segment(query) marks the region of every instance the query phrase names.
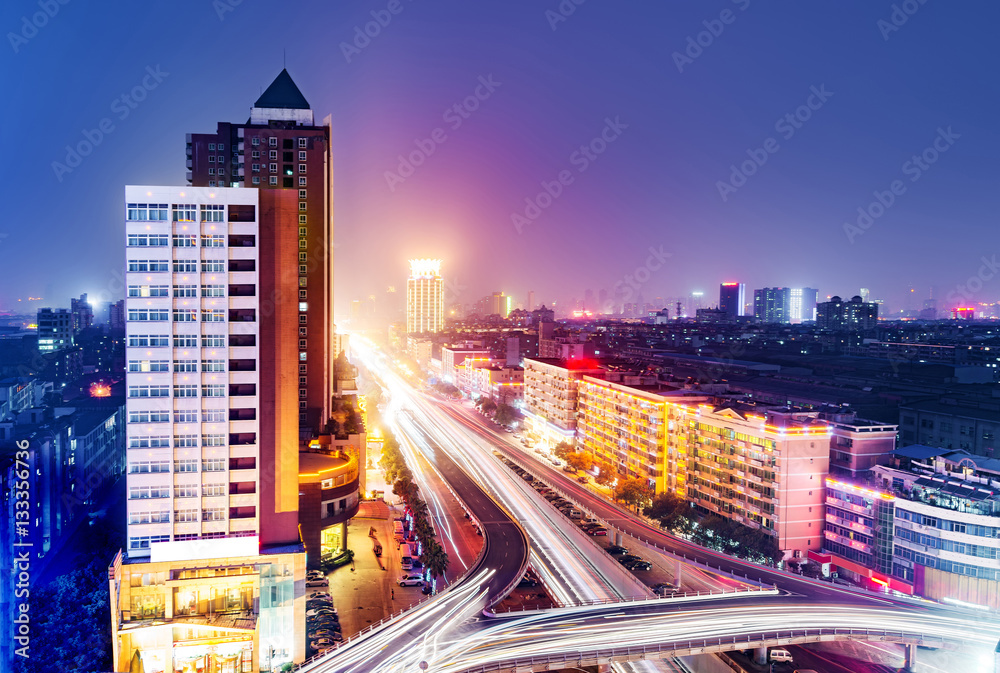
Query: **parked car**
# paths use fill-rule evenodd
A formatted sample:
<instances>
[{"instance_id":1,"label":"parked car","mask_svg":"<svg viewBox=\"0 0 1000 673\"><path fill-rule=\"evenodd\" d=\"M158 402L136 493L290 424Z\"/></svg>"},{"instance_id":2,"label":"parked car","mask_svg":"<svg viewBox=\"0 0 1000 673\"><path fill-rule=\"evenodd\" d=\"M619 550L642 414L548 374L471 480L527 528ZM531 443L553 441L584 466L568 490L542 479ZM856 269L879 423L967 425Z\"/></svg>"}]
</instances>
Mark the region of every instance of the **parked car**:
<instances>
[{"instance_id":1,"label":"parked car","mask_svg":"<svg viewBox=\"0 0 1000 673\"><path fill-rule=\"evenodd\" d=\"M769 657L769 661L772 662L793 663L793 656L788 650L781 648L774 648L770 650Z\"/></svg>"},{"instance_id":2,"label":"parked car","mask_svg":"<svg viewBox=\"0 0 1000 673\"><path fill-rule=\"evenodd\" d=\"M582 475L577 478L578 483L585 484L589 483L589 477L586 475Z\"/></svg>"},{"instance_id":3,"label":"parked car","mask_svg":"<svg viewBox=\"0 0 1000 673\"><path fill-rule=\"evenodd\" d=\"M678 591L678 587L672 583L666 582L660 582L655 584L651 588L655 594L662 596L672 595Z\"/></svg>"},{"instance_id":4,"label":"parked car","mask_svg":"<svg viewBox=\"0 0 1000 673\"><path fill-rule=\"evenodd\" d=\"M592 528L585 529L587 533L592 536L607 536L608 532L607 528L601 527L596 527Z\"/></svg>"},{"instance_id":5,"label":"parked car","mask_svg":"<svg viewBox=\"0 0 1000 673\"><path fill-rule=\"evenodd\" d=\"M414 586L418 586L424 582L422 575L418 574L406 574L401 577L398 582L399 586L403 587Z\"/></svg>"},{"instance_id":6,"label":"parked car","mask_svg":"<svg viewBox=\"0 0 1000 673\"><path fill-rule=\"evenodd\" d=\"M328 599L332 600L331 596L328 592L320 591L314 591L307 595L307 600L318 599Z\"/></svg>"},{"instance_id":7,"label":"parked car","mask_svg":"<svg viewBox=\"0 0 1000 673\"><path fill-rule=\"evenodd\" d=\"M307 609L306 616L309 617L317 617L323 615L335 615L331 608L318 607L314 607L316 608Z\"/></svg>"},{"instance_id":8,"label":"parked car","mask_svg":"<svg viewBox=\"0 0 1000 673\"><path fill-rule=\"evenodd\" d=\"M624 565L630 562L636 561L643 560L642 558L636 555L632 554L627 554L617 557L618 562Z\"/></svg>"},{"instance_id":9,"label":"parked car","mask_svg":"<svg viewBox=\"0 0 1000 673\"><path fill-rule=\"evenodd\" d=\"M576 472L576 469L571 466L567 464L567 465L563 466L563 471L570 473Z\"/></svg>"},{"instance_id":10,"label":"parked car","mask_svg":"<svg viewBox=\"0 0 1000 673\"><path fill-rule=\"evenodd\" d=\"M327 578L323 577L324 578L306 579L306 587L329 587L329 581Z\"/></svg>"},{"instance_id":11,"label":"parked car","mask_svg":"<svg viewBox=\"0 0 1000 673\"><path fill-rule=\"evenodd\" d=\"M633 561L626 564L624 566L630 570L651 570L652 566L651 562L644 560L640 560L638 561Z\"/></svg>"},{"instance_id":12,"label":"parked car","mask_svg":"<svg viewBox=\"0 0 1000 673\"><path fill-rule=\"evenodd\" d=\"M609 554L617 556L618 555L624 555L629 554L629 549L623 546L619 545L612 545L606 548L606 550Z\"/></svg>"}]
</instances>

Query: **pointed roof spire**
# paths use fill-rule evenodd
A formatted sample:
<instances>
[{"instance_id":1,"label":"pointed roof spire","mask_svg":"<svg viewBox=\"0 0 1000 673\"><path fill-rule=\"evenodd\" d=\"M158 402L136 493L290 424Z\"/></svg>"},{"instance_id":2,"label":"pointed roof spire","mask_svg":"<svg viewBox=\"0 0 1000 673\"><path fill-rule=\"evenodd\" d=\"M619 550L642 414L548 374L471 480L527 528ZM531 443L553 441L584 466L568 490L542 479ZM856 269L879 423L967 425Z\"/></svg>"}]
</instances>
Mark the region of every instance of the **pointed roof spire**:
<instances>
[{"instance_id":1,"label":"pointed roof spire","mask_svg":"<svg viewBox=\"0 0 1000 673\"><path fill-rule=\"evenodd\" d=\"M283 69L275 79L257 100L254 105L255 108L304 109L310 109L309 104L290 76L286 69Z\"/></svg>"}]
</instances>

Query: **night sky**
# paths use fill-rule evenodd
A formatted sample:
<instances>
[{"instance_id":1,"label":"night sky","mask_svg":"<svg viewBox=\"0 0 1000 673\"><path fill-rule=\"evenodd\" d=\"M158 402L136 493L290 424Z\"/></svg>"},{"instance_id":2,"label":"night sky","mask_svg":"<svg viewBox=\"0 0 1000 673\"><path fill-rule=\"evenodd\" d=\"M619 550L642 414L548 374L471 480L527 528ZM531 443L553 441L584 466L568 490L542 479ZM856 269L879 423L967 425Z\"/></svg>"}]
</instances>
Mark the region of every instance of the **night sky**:
<instances>
[{"instance_id":1,"label":"night sky","mask_svg":"<svg viewBox=\"0 0 1000 673\"><path fill-rule=\"evenodd\" d=\"M520 300L533 288L537 302L570 299L644 279L638 290L649 301L702 290L713 304L721 281L738 280L756 286L809 286L848 297L866 287L898 309L912 285L916 308L933 286L942 299L1000 253L996 217L1000 210L997 45L1000 4L994 2L862 1L779 3L756 0L689 2L381 0L366 3L209 0L151 3L42 0L59 9L36 30L21 20L42 11L37 0L7 0L0 12L4 93L0 174L6 201L0 224L0 308L38 307L16 299L42 295L44 305L69 306L68 297L86 291L97 300L120 298L125 184L185 184L185 133L214 131L219 120L245 122L251 104L285 64L320 119L332 113L335 163L336 288L338 307L393 285L402 291L409 257L442 257L451 300L470 304L491 290L503 290ZM1000 299L1000 268L989 268L975 301ZM100 140L73 168L65 150L88 136ZM366 42L355 37L374 12L387 24ZM410 173L398 158L414 152L421 163ZM122 101L137 86L144 101Z\"/></svg>"}]
</instances>

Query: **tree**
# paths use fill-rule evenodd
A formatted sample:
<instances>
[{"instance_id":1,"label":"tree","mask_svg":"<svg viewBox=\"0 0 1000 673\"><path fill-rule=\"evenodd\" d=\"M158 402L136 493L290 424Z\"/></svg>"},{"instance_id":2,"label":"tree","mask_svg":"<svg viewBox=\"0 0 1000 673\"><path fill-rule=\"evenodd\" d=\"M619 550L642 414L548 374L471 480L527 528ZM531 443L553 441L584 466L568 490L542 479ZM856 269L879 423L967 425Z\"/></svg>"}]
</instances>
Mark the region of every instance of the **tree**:
<instances>
[{"instance_id":1,"label":"tree","mask_svg":"<svg viewBox=\"0 0 1000 673\"><path fill-rule=\"evenodd\" d=\"M432 578L436 579L444 575L449 565L449 559L447 554L439 543L436 540L432 540L425 544L423 552L419 558L421 563L431 574Z\"/></svg>"},{"instance_id":2,"label":"tree","mask_svg":"<svg viewBox=\"0 0 1000 673\"><path fill-rule=\"evenodd\" d=\"M595 479L596 483L604 486L612 484L616 478L616 471L613 465L608 462L602 462L599 467L599 471Z\"/></svg>"},{"instance_id":3,"label":"tree","mask_svg":"<svg viewBox=\"0 0 1000 673\"><path fill-rule=\"evenodd\" d=\"M652 492L646 481L635 477L627 477L619 481L615 489L614 494L615 500L619 500L631 507L639 507L645 505L651 498Z\"/></svg>"},{"instance_id":4,"label":"tree","mask_svg":"<svg viewBox=\"0 0 1000 673\"><path fill-rule=\"evenodd\" d=\"M497 406L494 416L495 423L505 426L512 424L518 418L516 410L512 407L506 404L501 404Z\"/></svg>"},{"instance_id":5,"label":"tree","mask_svg":"<svg viewBox=\"0 0 1000 673\"><path fill-rule=\"evenodd\" d=\"M672 492L667 491L656 495L649 507L644 510L644 514L658 520L664 529L675 531L687 529L690 524L689 512L690 506L684 499Z\"/></svg>"},{"instance_id":6,"label":"tree","mask_svg":"<svg viewBox=\"0 0 1000 673\"><path fill-rule=\"evenodd\" d=\"M567 464L571 467L577 470L587 471L591 469L594 462L592 454L584 452L575 452L566 457Z\"/></svg>"},{"instance_id":7,"label":"tree","mask_svg":"<svg viewBox=\"0 0 1000 673\"><path fill-rule=\"evenodd\" d=\"M563 441L558 443L554 449L554 453L557 457L565 460L570 455L575 452L575 447L571 443Z\"/></svg>"},{"instance_id":8,"label":"tree","mask_svg":"<svg viewBox=\"0 0 1000 673\"><path fill-rule=\"evenodd\" d=\"M485 414L489 415L495 413L498 407L497 404L488 398L481 398L479 406L481 411Z\"/></svg>"}]
</instances>

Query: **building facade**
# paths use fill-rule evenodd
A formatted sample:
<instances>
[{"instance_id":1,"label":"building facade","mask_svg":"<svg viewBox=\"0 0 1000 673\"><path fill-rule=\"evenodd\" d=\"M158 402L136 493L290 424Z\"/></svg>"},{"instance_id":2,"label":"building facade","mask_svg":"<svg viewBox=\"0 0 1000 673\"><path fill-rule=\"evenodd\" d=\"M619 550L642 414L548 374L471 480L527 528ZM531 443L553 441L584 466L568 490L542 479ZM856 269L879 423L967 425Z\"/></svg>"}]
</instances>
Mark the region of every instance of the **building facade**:
<instances>
[{"instance_id":1,"label":"building facade","mask_svg":"<svg viewBox=\"0 0 1000 673\"><path fill-rule=\"evenodd\" d=\"M441 260L415 259L410 261L410 274L407 280L406 314L407 324L406 333L431 333L443 331L444 326L444 301L443 280L440 274Z\"/></svg>"},{"instance_id":2,"label":"building facade","mask_svg":"<svg viewBox=\"0 0 1000 673\"><path fill-rule=\"evenodd\" d=\"M833 296L829 301L818 303L816 317L817 327L821 330L854 332L872 330L878 325L878 304L863 302L860 296L855 296L845 302L838 296Z\"/></svg>"},{"instance_id":3,"label":"building facade","mask_svg":"<svg viewBox=\"0 0 1000 673\"><path fill-rule=\"evenodd\" d=\"M595 360L567 360L536 358L524 358L524 414L528 431L543 443L552 446L564 441L573 442L576 434L577 420L577 398L580 381L586 376L600 376L604 371Z\"/></svg>"},{"instance_id":4,"label":"building facade","mask_svg":"<svg viewBox=\"0 0 1000 673\"><path fill-rule=\"evenodd\" d=\"M720 284L720 289L719 310L725 313L729 320L735 320L735 318L745 315L745 287L744 283L730 282Z\"/></svg>"},{"instance_id":5,"label":"building facade","mask_svg":"<svg viewBox=\"0 0 1000 673\"><path fill-rule=\"evenodd\" d=\"M297 231L292 235L297 244L296 257L297 285L286 294L261 298L266 310L281 303L297 303L294 321L297 327L299 404L301 426L305 440L318 434L330 416L333 384L330 374L337 353L333 347L333 229L331 120L328 116L320 126L315 123L313 110L286 70L282 71L251 107L249 120L242 124L220 122L215 134L189 134L187 142L187 176L191 185L199 187L247 187L263 191L282 190L295 195L292 217L297 219Z\"/></svg>"},{"instance_id":6,"label":"building facade","mask_svg":"<svg viewBox=\"0 0 1000 673\"><path fill-rule=\"evenodd\" d=\"M304 552L298 532L298 470L299 391L294 378L302 358L293 337L299 308L294 301L274 301L270 298L296 296L295 191L200 187L126 187L127 377L126 425L127 547L110 569L116 671L134 670L137 657L146 672L179 670L191 665L239 666L231 670L263 670L304 659Z\"/></svg>"},{"instance_id":7,"label":"building facade","mask_svg":"<svg viewBox=\"0 0 1000 673\"><path fill-rule=\"evenodd\" d=\"M73 313L67 309L59 309L43 308L38 310L37 317L38 350L42 353L49 353L61 350L73 346Z\"/></svg>"}]
</instances>

